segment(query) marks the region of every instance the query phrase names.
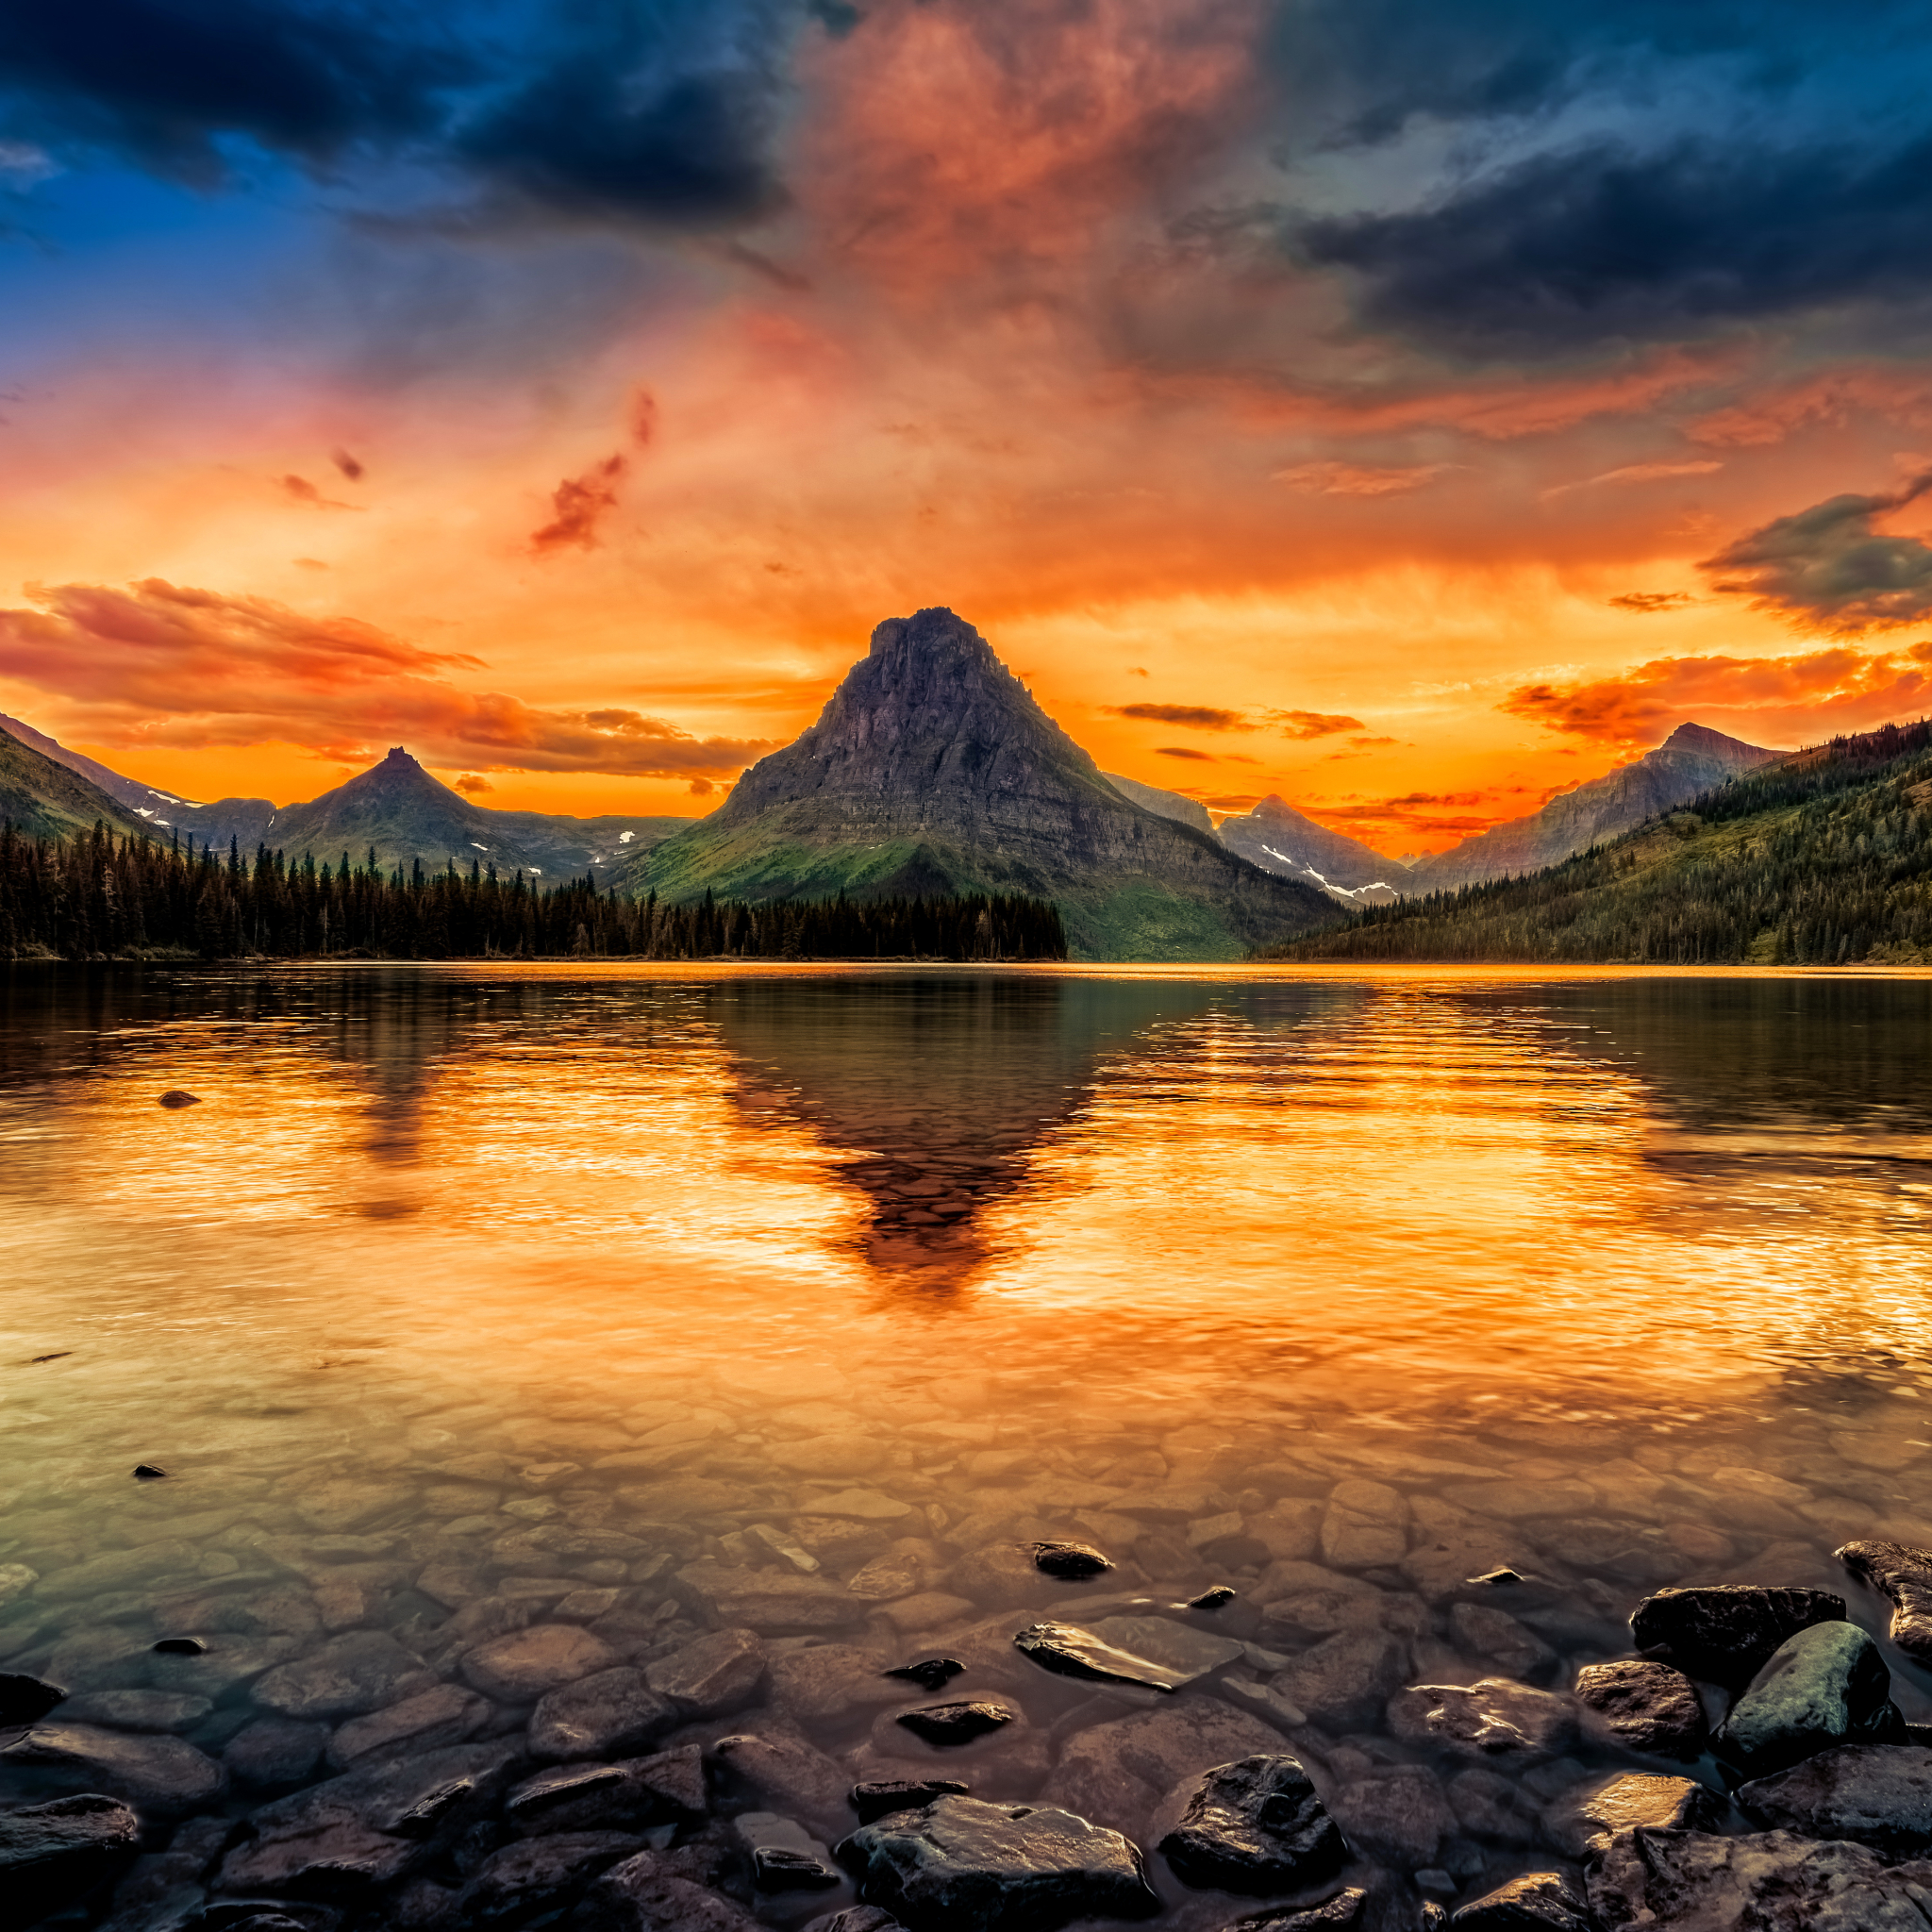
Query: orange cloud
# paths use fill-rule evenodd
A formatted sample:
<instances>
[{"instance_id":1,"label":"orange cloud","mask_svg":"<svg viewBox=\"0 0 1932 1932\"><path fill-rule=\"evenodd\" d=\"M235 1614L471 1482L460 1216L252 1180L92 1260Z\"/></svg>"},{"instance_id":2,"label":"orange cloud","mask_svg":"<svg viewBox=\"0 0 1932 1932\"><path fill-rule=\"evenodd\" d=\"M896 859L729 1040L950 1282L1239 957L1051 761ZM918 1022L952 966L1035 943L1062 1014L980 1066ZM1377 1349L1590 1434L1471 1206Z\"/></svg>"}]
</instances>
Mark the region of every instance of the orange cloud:
<instances>
[{"instance_id":1,"label":"orange cloud","mask_svg":"<svg viewBox=\"0 0 1932 1932\"><path fill-rule=\"evenodd\" d=\"M316 486L298 475L289 474L278 478L280 488L294 501L312 508L330 510L358 510L361 507L324 497Z\"/></svg>"},{"instance_id":2,"label":"orange cloud","mask_svg":"<svg viewBox=\"0 0 1932 1932\"><path fill-rule=\"evenodd\" d=\"M1250 728L1247 718L1240 712L1208 707L1147 703L1138 703L1125 706L1106 708L1111 715L1128 719L1157 722L1212 731L1242 730Z\"/></svg>"},{"instance_id":3,"label":"orange cloud","mask_svg":"<svg viewBox=\"0 0 1932 1932\"><path fill-rule=\"evenodd\" d=\"M68 701L75 735L108 745L248 745L281 740L350 763L375 757L379 747L406 737L437 763L517 771L590 772L629 775L729 775L773 746L765 740L698 739L673 724L627 709L543 712L508 694L466 692L434 674L482 666L468 654L430 653L353 619L311 619L270 600L225 595L148 579L124 592L84 584L30 591L42 609L0 609L0 673Z\"/></svg>"},{"instance_id":4,"label":"orange cloud","mask_svg":"<svg viewBox=\"0 0 1932 1932\"><path fill-rule=\"evenodd\" d=\"M1306 741L1346 732L1363 732L1366 728L1360 720L1345 714L1324 714L1297 709L1270 711L1270 721L1283 724L1285 735L1293 740Z\"/></svg>"},{"instance_id":5,"label":"orange cloud","mask_svg":"<svg viewBox=\"0 0 1932 1932\"><path fill-rule=\"evenodd\" d=\"M1336 460L1307 462L1275 472L1273 480L1305 491L1332 495L1376 496L1404 492L1424 487L1444 473L1461 466L1443 463L1386 467L1360 465Z\"/></svg>"},{"instance_id":6,"label":"orange cloud","mask_svg":"<svg viewBox=\"0 0 1932 1932\"><path fill-rule=\"evenodd\" d=\"M1694 441L1715 446L1764 446L1781 442L1797 430L1816 424L1840 428L1858 415L1870 415L1890 425L1932 425L1932 384L1893 371L1856 367L1768 387L1741 400L1707 413L1689 425L1684 432Z\"/></svg>"},{"instance_id":7,"label":"orange cloud","mask_svg":"<svg viewBox=\"0 0 1932 1932\"><path fill-rule=\"evenodd\" d=\"M597 525L618 503L617 486L628 471L628 460L619 452L575 478L563 479L553 493L553 520L534 532L530 541L532 550L540 555L570 544L588 550L598 545Z\"/></svg>"}]
</instances>

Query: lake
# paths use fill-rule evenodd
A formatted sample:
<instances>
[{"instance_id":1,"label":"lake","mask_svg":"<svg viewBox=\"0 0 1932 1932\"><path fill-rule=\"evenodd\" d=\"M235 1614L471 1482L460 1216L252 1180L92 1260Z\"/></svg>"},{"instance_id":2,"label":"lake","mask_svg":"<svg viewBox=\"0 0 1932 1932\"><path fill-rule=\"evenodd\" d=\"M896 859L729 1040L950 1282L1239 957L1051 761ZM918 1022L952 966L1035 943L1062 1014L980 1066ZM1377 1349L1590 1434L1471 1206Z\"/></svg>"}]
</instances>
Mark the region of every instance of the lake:
<instances>
[{"instance_id":1,"label":"lake","mask_svg":"<svg viewBox=\"0 0 1932 1932\"><path fill-rule=\"evenodd\" d=\"M1537 1811L1623 1755L1591 1740L1476 1772L1388 1729L1394 1691L1500 1675L1562 1690L1581 1665L1629 1654L1628 1610L1661 1585L1740 1580L1840 1589L1874 1631L1885 1606L1848 1585L1831 1551L1857 1536L1930 1541L1932 982L1913 977L1451 972L471 967L0 969L1 1666L67 1689L76 1724L144 1742L125 1773L202 1850L169 1883L327 1893L309 1876L230 1863L197 1818L247 1819L278 1790L431 1749L525 1746L536 1696L595 1669L655 1669L660 1715L584 1758L705 1748L714 1811L776 1811L825 1843L855 1825L841 1790L859 1778L957 1776L982 1798L1056 1802L1144 1841L1173 1780L1287 1736L1347 1830L1379 1924L1414 1924L1422 1894L1463 1901L1518 1871L1577 1868L1537 1840ZM1189 1678L1173 1695L1049 1675L1010 1644L1037 1617L1108 1623ZM428 1924L511 1826L495 1812L381 1876L362 1924ZM963 1747L933 1747L895 1722L902 1710L973 1696L1001 1702L1012 1721ZM1165 1925L1219 1927L1244 1907L1154 1863ZM100 1788L99 1768L0 1753L0 1795ZM229 1766L227 1790L168 1796L162 1737ZM1021 1546L1078 1541L1116 1566L1084 1584L1042 1577ZM850 1889L762 1896L758 1916L789 1926L852 1901ZM968 1665L941 1696L880 1673L936 1654ZM1932 1679L1890 1655L1907 1719L1932 1720ZM565 1633L490 1672L471 1654L527 1628ZM728 1658L691 1647L718 1629L749 1631ZM1185 1607L1216 1584L1239 1592L1224 1609ZM1507 1564L1516 1591L1466 1580Z\"/></svg>"}]
</instances>

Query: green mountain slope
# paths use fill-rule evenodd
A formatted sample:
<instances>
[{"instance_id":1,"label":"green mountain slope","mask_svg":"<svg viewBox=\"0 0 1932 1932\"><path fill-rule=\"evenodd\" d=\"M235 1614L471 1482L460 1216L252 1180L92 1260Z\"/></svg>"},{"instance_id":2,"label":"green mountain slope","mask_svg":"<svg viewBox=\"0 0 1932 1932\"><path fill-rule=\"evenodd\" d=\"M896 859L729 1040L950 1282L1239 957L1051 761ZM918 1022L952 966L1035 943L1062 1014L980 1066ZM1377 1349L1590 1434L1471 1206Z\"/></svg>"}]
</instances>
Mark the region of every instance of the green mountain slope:
<instances>
[{"instance_id":1,"label":"green mountain slope","mask_svg":"<svg viewBox=\"0 0 1932 1932\"><path fill-rule=\"evenodd\" d=\"M141 819L87 778L0 729L0 823L9 823L15 831L35 838L66 839L91 831L97 821L120 834L158 837Z\"/></svg>"},{"instance_id":2,"label":"green mountain slope","mask_svg":"<svg viewBox=\"0 0 1932 1932\"><path fill-rule=\"evenodd\" d=\"M1840 740L1763 766L1619 839L1529 876L1495 881L1367 910L1339 929L1268 950L1264 957L1307 959L1709 964L1932 964L1932 724L1922 722Z\"/></svg>"},{"instance_id":3,"label":"green mountain slope","mask_svg":"<svg viewBox=\"0 0 1932 1932\"><path fill-rule=\"evenodd\" d=\"M1004 666L977 632L948 610L935 608L884 623L811 728L747 771L720 810L624 867L614 883L682 902L710 891L736 898L994 892L1046 897L1059 906L1075 958L1191 960L1237 958L1256 944L1313 929L1336 916L1332 903L1309 887L1272 877L1224 849L1212 834L1141 808L1119 791Z\"/></svg>"}]
</instances>

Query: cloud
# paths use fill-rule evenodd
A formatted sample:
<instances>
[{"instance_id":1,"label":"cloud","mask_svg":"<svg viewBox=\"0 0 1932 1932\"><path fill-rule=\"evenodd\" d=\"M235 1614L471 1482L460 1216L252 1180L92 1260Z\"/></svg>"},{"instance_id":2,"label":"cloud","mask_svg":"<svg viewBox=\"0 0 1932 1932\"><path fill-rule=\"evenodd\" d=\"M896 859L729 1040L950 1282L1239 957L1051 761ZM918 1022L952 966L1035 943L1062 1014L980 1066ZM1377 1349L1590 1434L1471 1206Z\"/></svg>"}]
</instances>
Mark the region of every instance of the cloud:
<instances>
[{"instance_id":1,"label":"cloud","mask_svg":"<svg viewBox=\"0 0 1932 1932\"><path fill-rule=\"evenodd\" d=\"M1711 459L1690 459L1680 461L1634 464L1616 468L1588 478L1553 487L1539 493L1543 500L1550 500L1574 491L1609 484L1628 485L1712 473L1723 469L1723 462Z\"/></svg>"},{"instance_id":2,"label":"cloud","mask_svg":"<svg viewBox=\"0 0 1932 1932\"><path fill-rule=\"evenodd\" d=\"M346 449L337 447L331 451L331 460L342 475L352 482L360 480L365 473L365 466Z\"/></svg>"},{"instance_id":3,"label":"cloud","mask_svg":"<svg viewBox=\"0 0 1932 1932\"><path fill-rule=\"evenodd\" d=\"M1932 612L1932 547L1913 537L1883 535L1874 527L1876 518L1907 506L1932 487L1931 471L1892 492L1874 495L1840 494L1750 532L1698 566L1712 575L1715 591L1750 597L1754 608L1775 610L1809 625L1840 633L1915 623Z\"/></svg>"},{"instance_id":4,"label":"cloud","mask_svg":"<svg viewBox=\"0 0 1932 1932\"><path fill-rule=\"evenodd\" d=\"M1211 762L1215 761L1211 755L1194 749L1183 747L1157 747L1157 754L1181 759L1195 761Z\"/></svg>"},{"instance_id":5,"label":"cloud","mask_svg":"<svg viewBox=\"0 0 1932 1932\"><path fill-rule=\"evenodd\" d=\"M1137 703L1124 706L1104 708L1112 715L1128 719L1161 723L1211 731L1233 731L1252 728L1245 715L1236 711L1209 707L1146 703Z\"/></svg>"},{"instance_id":6,"label":"cloud","mask_svg":"<svg viewBox=\"0 0 1932 1932\"><path fill-rule=\"evenodd\" d=\"M455 790L468 796L477 796L491 793L495 788L484 777L476 774L465 773L458 775L455 782Z\"/></svg>"},{"instance_id":7,"label":"cloud","mask_svg":"<svg viewBox=\"0 0 1932 1932\"><path fill-rule=\"evenodd\" d=\"M1408 491L1424 487L1442 474L1463 466L1444 463L1386 467L1366 466L1337 460L1309 461L1275 472L1271 479L1307 492L1333 495L1375 496Z\"/></svg>"},{"instance_id":8,"label":"cloud","mask_svg":"<svg viewBox=\"0 0 1932 1932\"><path fill-rule=\"evenodd\" d=\"M562 480L553 493L553 520L534 532L530 540L532 550L540 555L570 544L588 549L599 546L597 525L603 516L617 506L618 485L627 473L628 461L620 452L593 466L577 478Z\"/></svg>"},{"instance_id":9,"label":"cloud","mask_svg":"<svg viewBox=\"0 0 1932 1932\"><path fill-rule=\"evenodd\" d=\"M324 497L316 486L298 475L289 474L277 479L279 486L287 495L297 502L312 508L336 510L357 510L360 507Z\"/></svg>"},{"instance_id":10,"label":"cloud","mask_svg":"<svg viewBox=\"0 0 1932 1932\"><path fill-rule=\"evenodd\" d=\"M1297 709L1273 710L1267 714L1270 721L1283 724L1285 736L1297 741L1307 741L1345 732L1363 732L1366 728L1361 721L1346 714L1324 714Z\"/></svg>"},{"instance_id":11,"label":"cloud","mask_svg":"<svg viewBox=\"0 0 1932 1932\"><path fill-rule=\"evenodd\" d=\"M1932 642L1897 652L1868 653L1845 644L1786 658L1683 657L1650 660L1616 676L1524 685L1509 692L1497 708L1553 729L1608 746L1654 744L1683 722L1709 722L1713 713L1727 716L1731 727L1774 744L1917 714L1932 703Z\"/></svg>"},{"instance_id":12,"label":"cloud","mask_svg":"<svg viewBox=\"0 0 1932 1932\"><path fill-rule=\"evenodd\" d=\"M40 608L0 609L0 673L64 701L68 734L109 745L199 748L287 741L337 760L359 763L404 738L443 767L683 776L728 776L773 747L769 741L700 739L671 723L628 708L547 712L507 694L459 690L441 674L483 668L467 654L429 652L354 619L309 617L266 599L230 596L149 578L122 591L79 584L28 591Z\"/></svg>"},{"instance_id":13,"label":"cloud","mask_svg":"<svg viewBox=\"0 0 1932 1932\"><path fill-rule=\"evenodd\" d=\"M1697 601L1689 592L1650 592L1633 591L1613 596L1608 601L1612 607L1642 614L1653 614L1688 606Z\"/></svg>"}]
</instances>

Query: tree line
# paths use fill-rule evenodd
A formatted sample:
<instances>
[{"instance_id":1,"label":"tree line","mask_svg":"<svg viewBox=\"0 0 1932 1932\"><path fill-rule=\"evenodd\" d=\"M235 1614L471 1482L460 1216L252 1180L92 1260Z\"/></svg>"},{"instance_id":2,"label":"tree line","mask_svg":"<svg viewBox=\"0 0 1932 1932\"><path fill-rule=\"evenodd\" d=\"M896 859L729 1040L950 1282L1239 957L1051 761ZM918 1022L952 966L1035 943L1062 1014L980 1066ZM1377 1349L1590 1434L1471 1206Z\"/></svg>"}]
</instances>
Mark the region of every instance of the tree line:
<instances>
[{"instance_id":1,"label":"tree line","mask_svg":"<svg viewBox=\"0 0 1932 1932\"><path fill-rule=\"evenodd\" d=\"M1068 947L1058 908L1047 901L1006 894L749 903L713 898L677 906L599 890L592 874L545 887L519 872L506 880L492 867L383 869L373 847L359 864L344 852L336 865L261 847L248 862L232 841L227 854L115 834L99 824L87 836L61 842L25 836L0 824L0 958L101 959L157 956L233 958L380 958L404 959L606 958L674 960L724 958L776 959L929 958L954 960L1062 959Z\"/></svg>"},{"instance_id":2,"label":"tree line","mask_svg":"<svg viewBox=\"0 0 1932 1932\"><path fill-rule=\"evenodd\" d=\"M1373 961L1648 963L1658 964L1919 964L1932 961L1932 721L1834 740L1705 794L1689 807L1541 872L1365 908L1335 928L1268 950L1267 958Z\"/></svg>"}]
</instances>

